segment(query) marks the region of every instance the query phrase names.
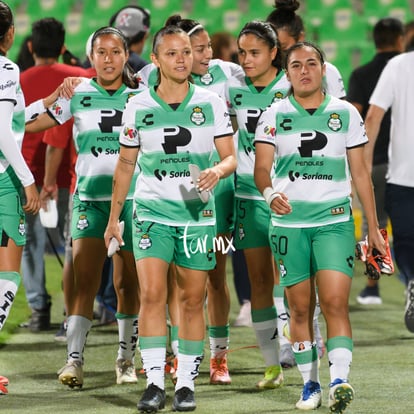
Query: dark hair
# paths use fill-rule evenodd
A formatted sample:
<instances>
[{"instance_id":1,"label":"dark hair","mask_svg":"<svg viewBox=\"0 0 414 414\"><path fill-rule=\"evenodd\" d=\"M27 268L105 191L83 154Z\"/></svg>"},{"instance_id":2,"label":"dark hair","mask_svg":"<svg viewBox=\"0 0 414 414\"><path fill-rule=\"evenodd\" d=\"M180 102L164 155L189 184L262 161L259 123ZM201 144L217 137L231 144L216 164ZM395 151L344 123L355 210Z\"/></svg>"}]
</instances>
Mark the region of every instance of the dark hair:
<instances>
[{"instance_id":1,"label":"dark hair","mask_svg":"<svg viewBox=\"0 0 414 414\"><path fill-rule=\"evenodd\" d=\"M308 41L304 41L295 44L285 51L283 66L286 71L287 69L288 61L291 54L296 50L308 47L312 48L317 54L319 58L321 64L323 65L325 61L322 50L317 46L314 44Z\"/></svg>"},{"instance_id":2,"label":"dark hair","mask_svg":"<svg viewBox=\"0 0 414 414\"><path fill-rule=\"evenodd\" d=\"M297 41L299 40L300 36L305 30L303 21L301 17L294 12L300 7L300 3L296 0L275 0L275 10L271 12L268 16L266 20L271 23L272 23L276 30L283 29L292 37Z\"/></svg>"},{"instance_id":3,"label":"dark hair","mask_svg":"<svg viewBox=\"0 0 414 414\"><path fill-rule=\"evenodd\" d=\"M198 21L190 19L182 19L181 15L176 14L169 17L166 21L165 26L176 26L178 27L188 34L190 37L195 34L200 32L201 31L205 31L205 29Z\"/></svg>"},{"instance_id":4,"label":"dark hair","mask_svg":"<svg viewBox=\"0 0 414 414\"><path fill-rule=\"evenodd\" d=\"M406 23L404 27L405 45L406 52L407 51L412 51L414 48L414 21L409 21L411 22Z\"/></svg>"},{"instance_id":5,"label":"dark hair","mask_svg":"<svg viewBox=\"0 0 414 414\"><path fill-rule=\"evenodd\" d=\"M379 49L389 47L395 47L397 43L399 38L404 35L404 30L403 25L401 21L395 18L388 17L379 20L375 25L373 31L373 37L376 48Z\"/></svg>"},{"instance_id":6,"label":"dark hair","mask_svg":"<svg viewBox=\"0 0 414 414\"><path fill-rule=\"evenodd\" d=\"M43 58L58 58L61 54L65 39L65 30L62 23L54 18L44 18L34 22L32 25L32 52L37 56Z\"/></svg>"},{"instance_id":7,"label":"dark hair","mask_svg":"<svg viewBox=\"0 0 414 414\"><path fill-rule=\"evenodd\" d=\"M268 45L270 49L277 48L277 52L275 57L273 61L272 60L272 65L280 70L282 67L282 58L276 31L272 24L268 22L259 21L255 20L247 23L245 25L242 29L237 38L237 43L239 44L240 37L247 34L252 34L262 40Z\"/></svg>"},{"instance_id":8,"label":"dark hair","mask_svg":"<svg viewBox=\"0 0 414 414\"><path fill-rule=\"evenodd\" d=\"M16 60L16 64L18 65L21 72L22 72L30 67L34 66L35 62L34 61L33 56L28 47L28 43L31 39L31 35L28 35L22 40Z\"/></svg>"},{"instance_id":9,"label":"dark hair","mask_svg":"<svg viewBox=\"0 0 414 414\"><path fill-rule=\"evenodd\" d=\"M0 42L3 41L4 35L6 34L10 27L14 24L12 11L8 5L2 1L0 1Z\"/></svg>"},{"instance_id":10,"label":"dark hair","mask_svg":"<svg viewBox=\"0 0 414 414\"><path fill-rule=\"evenodd\" d=\"M106 26L101 28L94 32L91 41L91 54L92 54L94 46L95 41L100 37L106 35L113 35L117 36L121 39L123 46L125 52L128 53L128 46L126 37L124 36L122 32L114 27ZM136 89L138 86L138 81L136 77L134 72L128 63L126 63L123 70L122 79L123 83L129 87Z\"/></svg>"}]
</instances>

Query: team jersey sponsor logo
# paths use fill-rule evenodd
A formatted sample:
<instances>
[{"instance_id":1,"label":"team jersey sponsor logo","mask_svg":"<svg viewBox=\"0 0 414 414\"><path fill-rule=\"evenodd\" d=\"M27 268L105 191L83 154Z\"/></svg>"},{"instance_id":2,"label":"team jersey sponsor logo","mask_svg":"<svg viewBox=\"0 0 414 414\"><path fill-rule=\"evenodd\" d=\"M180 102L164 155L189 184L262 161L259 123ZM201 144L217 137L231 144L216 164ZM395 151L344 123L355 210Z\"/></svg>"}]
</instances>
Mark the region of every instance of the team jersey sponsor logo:
<instances>
[{"instance_id":1,"label":"team jersey sponsor logo","mask_svg":"<svg viewBox=\"0 0 414 414\"><path fill-rule=\"evenodd\" d=\"M135 128L131 128L127 126L125 126L122 133L123 133L124 138L132 141L133 140L137 137L138 133L138 132Z\"/></svg>"},{"instance_id":2,"label":"team jersey sponsor logo","mask_svg":"<svg viewBox=\"0 0 414 414\"><path fill-rule=\"evenodd\" d=\"M120 151L120 149L118 148L105 148L93 146L91 148L91 152L94 157L98 158L101 154L104 155L118 155Z\"/></svg>"},{"instance_id":3,"label":"team jersey sponsor logo","mask_svg":"<svg viewBox=\"0 0 414 414\"><path fill-rule=\"evenodd\" d=\"M331 114L328 122L328 126L331 130L335 132L339 131L342 127L342 122L340 118L340 115L336 113L332 113L334 114Z\"/></svg>"},{"instance_id":4,"label":"team jersey sponsor logo","mask_svg":"<svg viewBox=\"0 0 414 414\"><path fill-rule=\"evenodd\" d=\"M198 107L193 108L193 112L190 119L195 125L199 126L205 123L205 116L201 108L197 106Z\"/></svg>"},{"instance_id":5,"label":"team jersey sponsor logo","mask_svg":"<svg viewBox=\"0 0 414 414\"><path fill-rule=\"evenodd\" d=\"M275 136L276 128L268 125L267 124L264 128L264 133L267 135L269 135L273 137Z\"/></svg>"},{"instance_id":6,"label":"team jersey sponsor logo","mask_svg":"<svg viewBox=\"0 0 414 414\"><path fill-rule=\"evenodd\" d=\"M60 116L63 112L63 110L59 103L55 102L52 106L51 109L52 113L57 116Z\"/></svg>"},{"instance_id":7,"label":"team jersey sponsor logo","mask_svg":"<svg viewBox=\"0 0 414 414\"><path fill-rule=\"evenodd\" d=\"M8 80L5 84L1 84L0 86L0 90L4 90L16 86L17 82L10 80Z\"/></svg>"},{"instance_id":8,"label":"team jersey sponsor logo","mask_svg":"<svg viewBox=\"0 0 414 414\"><path fill-rule=\"evenodd\" d=\"M205 85L209 85L213 83L214 79L214 78L211 73L206 73L205 75L201 76L200 81L201 83Z\"/></svg>"},{"instance_id":9,"label":"team jersey sponsor logo","mask_svg":"<svg viewBox=\"0 0 414 414\"><path fill-rule=\"evenodd\" d=\"M330 174L312 173L314 174L307 173L303 173L301 176L300 172L299 172L291 170L288 172L288 176L291 182L293 182L300 178L303 180L314 180L331 181L333 180L333 176L334 175Z\"/></svg>"}]
</instances>

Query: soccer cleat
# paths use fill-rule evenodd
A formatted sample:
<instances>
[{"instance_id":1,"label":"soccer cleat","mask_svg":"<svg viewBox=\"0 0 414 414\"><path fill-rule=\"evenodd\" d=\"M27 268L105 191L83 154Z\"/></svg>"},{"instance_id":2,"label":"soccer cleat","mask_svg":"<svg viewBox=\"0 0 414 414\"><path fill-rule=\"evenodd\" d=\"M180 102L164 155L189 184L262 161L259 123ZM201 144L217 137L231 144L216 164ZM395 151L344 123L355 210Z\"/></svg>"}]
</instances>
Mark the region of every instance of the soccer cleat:
<instances>
[{"instance_id":1,"label":"soccer cleat","mask_svg":"<svg viewBox=\"0 0 414 414\"><path fill-rule=\"evenodd\" d=\"M365 273L370 279L374 280L378 280L382 274L390 275L394 273L394 266L389 245L388 235L386 229L380 229L381 234L385 242L386 246L386 255L381 255L375 247L372 251L372 255L368 256L368 240L366 235L364 240L357 243L355 249L355 257L362 261L366 263L366 269Z\"/></svg>"},{"instance_id":2,"label":"soccer cleat","mask_svg":"<svg viewBox=\"0 0 414 414\"><path fill-rule=\"evenodd\" d=\"M116 376L116 382L118 385L125 384L134 384L138 382L134 362L130 360L118 359L115 366Z\"/></svg>"},{"instance_id":3,"label":"soccer cleat","mask_svg":"<svg viewBox=\"0 0 414 414\"><path fill-rule=\"evenodd\" d=\"M294 357L294 355L291 344L290 343L286 343L280 347L280 351L279 355L280 363L283 368L291 368L297 365Z\"/></svg>"},{"instance_id":4,"label":"soccer cleat","mask_svg":"<svg viewBox=\"0 0 414 414\"><path fill-rule=\"evenodd\" d=\"M7 387L9 383L8 379L6 377L2 376L0 376L0 395L4 395L8 394L8 390Z\"/></svg>"},{"instance_id":5,"label":"soccer cleat","mask_svg":"<svg viewBox=\"0 0 414 414\"><path fill-rule=\"evenodd\" d=\"M192 411L196 410L196 405L194 395L194 391L193 391L187 387L183 387L178 390L176 390L172 406L172 410L181 412Z\"/></svg>"},{"instance_id":6,"label":"soccer cleat","mask_svg":"<svg viewBox=\"0 0 414 414\"><path fill-rule=\"evenodd\" d=\"M260 389L273 389L278 388L282 386L284 381L282 367L279 365L274 365L266 368L265 374L263 379L256 383L256 387Z\"/></svg>"},{"instance_id":7,"label":"soccer cleat","mask_svg":"<svg viewBox=\"0 0 414 414\"><path fill-rule=\"evenodd\" d=\"M342 414L353 399L354 397L354 391L351 385L345 380L338 378L328 385L330 386L329 394L329 400L328 405L331 413Z\"/></svg>"},{"instance_id":8,"label":"soccer cleat","mask_svg":"<svg viewBox=\"0 0 414 414\"><path fill-rule=\"evenodd\" d=\"M414 333L414 280L410 280L408 283L406 291L406 302L405 315L404 317L406 326L409 331Z\"/></svg>"},{"instance_id":9,"label":"soccer cleat","mask_svg":"<svg viewBox=\"0 0 414 414\"><path fill-rule=\"evenodd\" d=\"M227 364L227 360L224 356L224 358L210 358L210 384L217 385L224 385L231 384L231 379L228 368Z\"/></svg>"},{"instance_id":10,"label":"soccer cleat","mask_svg":"<svg viewBox=\"0 0 414 414\"><path fill-rule=\"evenodd\" d=\"M58 371L59 376L58 379L62 384L67 385L71 388L82 388L83 384L83 372L82 363L77 360L69 362Z\"/></svg>"},{"instance_id":11,"label":"soccer cleat","mask_svg":"<svg viewBox=\"0 0 414 414\"><path fill-rule=\"evenodd\" d=\"M321 388L319 383L309 380L304 386L301 394L301 398L299 400L296 404L296 408L303 410L315 410L321 406L322 394Z\"/></svg>"},{"instance_id":12,"label":"soccer cleat","mask_svg":"<svg viewBox=\"0 0 414 414\"><path fill-rule=\"evenodd\" d=\"M143 395L137 405L138 410L142 413L154 413L164 408L165 406L165 401L166 397L165 394L165 390L160 389L160 388L152 383L146 389L143 394Z\"/></svg>"}]
</instances>

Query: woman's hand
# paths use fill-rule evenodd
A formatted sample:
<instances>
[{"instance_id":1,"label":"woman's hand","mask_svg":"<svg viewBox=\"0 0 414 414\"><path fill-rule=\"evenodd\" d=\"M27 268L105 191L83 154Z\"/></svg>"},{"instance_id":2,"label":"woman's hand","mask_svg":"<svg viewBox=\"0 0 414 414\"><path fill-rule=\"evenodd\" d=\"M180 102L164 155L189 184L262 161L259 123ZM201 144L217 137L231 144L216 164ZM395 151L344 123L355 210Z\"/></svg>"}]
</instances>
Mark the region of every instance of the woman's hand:
<instances>
[{"instance_id":1,"label":"woman's hand","mask_svg":"<svg viewBox=\"0 0 414 414\"><path fill-rule=\"evenodd\" d=\"M36 187L35 183L32 184L24 188L26 198L26 202L23 206L23 208L26 213L37 214L40 208L40 201L39 194Z\"/></svg>"}]
</instances>

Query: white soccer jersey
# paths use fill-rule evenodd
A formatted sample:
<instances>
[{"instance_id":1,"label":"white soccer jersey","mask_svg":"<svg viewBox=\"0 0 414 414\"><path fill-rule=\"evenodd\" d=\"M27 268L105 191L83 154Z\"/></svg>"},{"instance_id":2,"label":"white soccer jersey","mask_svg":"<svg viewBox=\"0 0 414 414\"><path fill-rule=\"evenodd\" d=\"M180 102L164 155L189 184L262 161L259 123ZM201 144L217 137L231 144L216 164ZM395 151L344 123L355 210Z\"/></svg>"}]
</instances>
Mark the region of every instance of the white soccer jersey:
<instances>
[{"instance_id":1,"label":"white soccer jersey","mask_svg":"<svg viewBox=\"0 0 414 414\"><path fill-rule=\"evenodd\" d=\"M345 98L346 95L345 88L343 81L342 76L336 66L335 66L329 62L325 62L326 69L326 73L323 81L325 90L327 94L333 96L337 98Z\"/></svg>"},{"instance_id":2,"label":"white soccer jersey","mask_svg":"<svg viewBox=\"0 0 414 414\"><path fill-rule=\"evenodd\" d=\"M17 65L4 56L0 56L0 101L11 101L14 105L14 110L12 124L12 128L14 135L20 149L23 140L25 125L25 103L23 94L20 86L19 75L20 73ZM0 150L0 173L4 172L10 164L5 158L4 155Z\"/></svg>"},{"instance_id":3,"label":"white soccer jersey","mask_svg":"<svg viewBox=\"0 0 414 414\"><path fill-rule=\"evenodd\" d=\"M74 95L70 100L60 99L50 108L49 112L60 125L74 116L74 141L78 156L76 164L77 183L76 188L81 200L110 200L112 195L112 181L119 152L119 134L122 128L122 116L127 100L141 91L129 88L124 85L112 94L100 86L92 79L83 79L81 83L75 88ZM132 184L127 198L131 199L133 195L133 186Z\"/></svg>"},{"instance_id":4,"label":"white soccer jersey","mask_svg":"<svg viewBox=\"0 0 414 414\"><path fill-rule=\"evenodd\" d=\"M138 160L140 171L136 183L135 195L137 216L141 220L147 220L173 226L198 225L213 225L215 221L215 209L213 196L206 204L200 201L190 176L189 163L197 164L201 170L209 167L214 140L232 134L231 122L224 101L216 94L190 84L188 96L175 110L158 97L153 86L128 102L123 117L124 128L120 136L121 145L141 148Z\"/></svg>"},{"instance_id":5,"label":"white soccer jersey","mask_svg":"<svg viewBox=\"0 0 414 414\"><path fill-rule=\"evenodd\" d=\"M263 111L274 102L284 98L287 94L290 87L290 83L282 70L273 81L266 87L262 90L258 91L248 78L239 79L231 78L227 84L226 97L229 107L230 113L237 116L238 130L237 161L236 196L240 198L263 200L263 197L256 187L253 176L255 156L253 141L257 123Z\"/></svg>"},{"instance_id":6,"label":"white soccer jersey","mask_svg":"<svg viewBox=\"0 0 414 414\"><path fill-rule=\"evenodd\" d=\"M408 52L397 56L391 59L382 72L375 89L370 99L370 103L386 110L391 107L391 121L389 155L389 159L387 175L387 182L397 185L409 187L414 187L414 169L412 165L414 150L414 136L411 118L413 116L414 100L414 79L413 75L414 59L414 52Z\"/></svg>"},{"instance_id":7,"label":"white soccer jersey","mask_svg":"<svg viewBox=\"0 0 414 414\"><path fill-rule=\"evenodd\" d=\"M292 207L292 213L280 216L272 213L272 221L274 225L289 227L311 227L349 220L351 211L350 202L351 189L349 168L347 158L347 149L367 143L363 121L355 107L347 102L327 95L319 108L312 115L299 105L291 94L288 98L274 104L264 112L257 126L254 143L265 142L275 147L276 156L275 163L275 173L273 177L273 188L278 192L282 192L286 194Z\"/></svg>"}]
</instances>

